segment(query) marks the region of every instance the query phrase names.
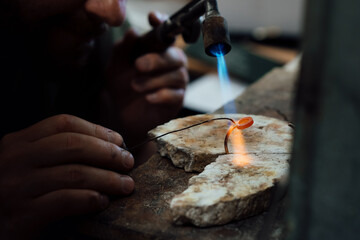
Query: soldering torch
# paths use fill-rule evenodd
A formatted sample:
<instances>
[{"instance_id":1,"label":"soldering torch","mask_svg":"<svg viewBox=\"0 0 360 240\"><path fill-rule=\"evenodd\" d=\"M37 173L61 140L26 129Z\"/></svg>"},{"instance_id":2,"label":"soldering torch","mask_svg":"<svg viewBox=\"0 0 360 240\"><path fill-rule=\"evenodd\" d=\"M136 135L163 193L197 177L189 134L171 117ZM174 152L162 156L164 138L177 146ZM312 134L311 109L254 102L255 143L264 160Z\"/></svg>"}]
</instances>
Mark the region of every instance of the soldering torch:
<instances>
[{"instance_id":1,"label":"soldering torch","mask_svg":"<svg viewBox=\"0 0 360 240\"><path fill-rule=\"evenodd\" d=\"M193 43L197 41L202 29L205 52L208 56L216 56L215 52L220 50L223 55L227 54L231 49L229 34L226 21L219 13L217 2L216 0L193 0L175 13L163 23L149 32L142 36L137 40L135 56L136 57L152 51L159 52L165 51L169 46L173 44L177 35L182 34L183 38L186 43ZM200 17L205 17L201 24Z\"/></svg>"}]
</instances>

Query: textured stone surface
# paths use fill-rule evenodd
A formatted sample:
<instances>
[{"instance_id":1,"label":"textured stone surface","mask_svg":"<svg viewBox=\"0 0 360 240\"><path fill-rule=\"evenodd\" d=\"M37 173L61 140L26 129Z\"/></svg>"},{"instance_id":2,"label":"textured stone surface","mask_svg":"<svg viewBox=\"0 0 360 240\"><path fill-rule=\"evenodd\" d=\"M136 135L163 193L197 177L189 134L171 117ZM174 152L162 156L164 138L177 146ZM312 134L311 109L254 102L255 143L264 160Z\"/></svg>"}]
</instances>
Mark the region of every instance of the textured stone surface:
<instances>
[{"instance_id":1,"label":"textured stone surface","mask_svg":"<svg viewBox=\"0 0 360 240\"><path fill-rule=\"evenodd\" d=\"M220 155L225 154L224 145L225 136L231 122L226 120L212 121L183 131L170 134L156 140L161 157L162 156L170 158L174 165L180 168L184 168L188 172L200 172L210 163L214 161ZM277 119L255 115L233 114L226 115L222 114L208 114L204 115L197 115L173 120L150 131L150 137L159 136L170 131L185 127L211 119L227 117L236 120L250 115L254 121L254 125L241 131L245 142L245 148L235 149L230 138L228 143L229 151L233 153L289 153L291 148L292 130L288 125L288 123Z\"/></svg>"},{"instance_id":2,"label":"textured stone surface","mask_svg":"<svg viewBox=\"0 0 360 240\"><path fill-rule=\"evenodd\" d=\"M170 206L174 217L174 221L179 224L190 223L200 227L225 224L231 221L241 219L258 214L263 211L269 206L271 198L271 190L280 179L287 176L290 154L270 153L260 153L258 154L233 154L223 155L217 158L216 161L206 166L203 172L198 175L192 177L189 181L189 187L182 193L174 197Z\"/></svg>"}]
</instances>

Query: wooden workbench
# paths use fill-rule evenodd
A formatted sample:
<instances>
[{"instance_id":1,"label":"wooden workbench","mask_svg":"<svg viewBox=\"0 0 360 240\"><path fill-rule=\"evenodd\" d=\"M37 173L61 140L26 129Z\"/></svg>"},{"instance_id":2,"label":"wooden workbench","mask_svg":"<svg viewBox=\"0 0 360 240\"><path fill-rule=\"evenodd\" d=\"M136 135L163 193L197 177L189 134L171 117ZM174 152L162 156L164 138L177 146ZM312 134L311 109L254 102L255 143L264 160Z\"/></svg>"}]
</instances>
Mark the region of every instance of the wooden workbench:
<instances>
[{"instance_id":1,"label":"wooden workbench","mask_svg":"<svg viewBox=\"0 0 360 240\"><path fill-rule=\"evenodd\" d=\"M112 200L110 207L104 211L98 214L71 221L61 235L55 236L64 239L126 239L130 240L167 239L190 239L277 239L283 232L282 214L284 207L284 200L274 202L270 210L254 217L220 226L204 228L200 228L192 226L177 226L172 223L172 218L170 213L169 204L173 196L180 193L187 188L188 179L195 174L186 172L173 166L170 160L161 157L156 153L145 163L130 173L136 184L136 189L131 196ZM276 118L287 121L291 121L292 111L292 97L296 74L280 69L275 69L248 88L246 92L235 100L238 113L259 114ZM216 112L221 113L222 108Z\"/></svg>"}]
</instances>

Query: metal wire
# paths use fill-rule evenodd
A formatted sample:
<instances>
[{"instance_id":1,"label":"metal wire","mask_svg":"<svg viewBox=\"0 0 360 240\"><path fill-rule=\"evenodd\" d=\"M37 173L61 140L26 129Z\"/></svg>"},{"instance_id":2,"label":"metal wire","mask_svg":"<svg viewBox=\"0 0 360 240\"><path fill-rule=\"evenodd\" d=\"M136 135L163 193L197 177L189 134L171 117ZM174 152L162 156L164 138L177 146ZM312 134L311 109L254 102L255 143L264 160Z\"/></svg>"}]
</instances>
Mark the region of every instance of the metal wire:
<instances>
[{"instance_id":1,"label":"metal wire","mask_svg":"<svg viewBox=\"0 0 360 240\"><path fill-rule=\"evenodd\" d=\"M137 148L145 144L157 139L165 136L169 134L179 132L193 127L197 126L213 121L222 120L226 120L230 121L234 124L236 125L236 121L230 118L223 117L221 118L216 118L208 120L191 125L183 128L171 131L155 137L148 139L145 141L132 147L127 149L128 151L132 151Z\"/></svg>"},{"instance_id":2,"label":"metal wire","mask_svg":"<svg viewBox=\"0 0 360 240\"><path fill-rule=\"evenodd\" d=\"M225 153L228 154L229 154L228 145L227 147L228 143L228 139L231 133L234 129L236 129L237 126L236 125L232 125L227 132L225 137L224 144Z\"/></svg>"}]
</instances>

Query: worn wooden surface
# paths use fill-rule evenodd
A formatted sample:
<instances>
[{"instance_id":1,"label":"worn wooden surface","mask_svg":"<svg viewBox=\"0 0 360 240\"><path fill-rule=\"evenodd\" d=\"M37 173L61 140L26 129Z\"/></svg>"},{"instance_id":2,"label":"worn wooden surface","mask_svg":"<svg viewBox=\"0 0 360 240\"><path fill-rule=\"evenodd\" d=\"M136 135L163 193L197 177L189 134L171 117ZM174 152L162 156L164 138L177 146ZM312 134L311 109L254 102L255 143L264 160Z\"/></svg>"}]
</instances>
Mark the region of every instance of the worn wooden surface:
<instances>
[{"instance_id":1,"label":"worn wooden surface","mask_svg":"<svg viewBox=\"0 0 360 240\"><path fill-rule=\"evenodd\" d=\"M161 157L157 153L144 164L132 171L131 175L136 183L136 190L131 196L113 200L109 208L98 214L74 223L74 228L77 236L88 237L96 239L147 239L239 239L277 239L282 229L281 215L283 202L277 202L270 211L248 219L220 226L205 228L200 228L192 226L177 226L172 223L172 218L170 213L169 204L173 196L181 192L187 188L188 179L193 175L173 166L170 160ZM287 72L281 69L275 69L249 88L244 94L236 99L236 105L239 113L248 113L259 114L285 120L291 120L291 98L296 74Z\"/></svg>"}]
</instances>

